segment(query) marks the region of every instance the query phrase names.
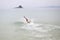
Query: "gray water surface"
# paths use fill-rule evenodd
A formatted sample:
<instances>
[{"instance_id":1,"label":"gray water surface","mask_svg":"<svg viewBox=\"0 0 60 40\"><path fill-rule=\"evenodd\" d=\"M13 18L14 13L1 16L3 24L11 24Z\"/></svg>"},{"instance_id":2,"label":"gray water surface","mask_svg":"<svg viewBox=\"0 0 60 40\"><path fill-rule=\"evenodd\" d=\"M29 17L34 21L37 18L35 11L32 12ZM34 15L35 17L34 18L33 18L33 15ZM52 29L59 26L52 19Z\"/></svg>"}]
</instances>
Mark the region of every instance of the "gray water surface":
<instances>
[{"instance_id":1,"label":"gray water surface","mask_svg":"<svg viewBox=\"0 0 60 40\"><path fill-rule=\"evenodd\" d=\"M0 40L60 40L60 9L44 8L40 8L42 9L10 9L4 10L0 10ZM24 23L22 19L23 17L24 16L29 17L29 18L34 20L33 24L34 23L35 24L29 25ZM36 26L34 25L39 24L39 26ZM29 29L29 27L30 27L30 28Z\"/></svg>"}]
</instances>

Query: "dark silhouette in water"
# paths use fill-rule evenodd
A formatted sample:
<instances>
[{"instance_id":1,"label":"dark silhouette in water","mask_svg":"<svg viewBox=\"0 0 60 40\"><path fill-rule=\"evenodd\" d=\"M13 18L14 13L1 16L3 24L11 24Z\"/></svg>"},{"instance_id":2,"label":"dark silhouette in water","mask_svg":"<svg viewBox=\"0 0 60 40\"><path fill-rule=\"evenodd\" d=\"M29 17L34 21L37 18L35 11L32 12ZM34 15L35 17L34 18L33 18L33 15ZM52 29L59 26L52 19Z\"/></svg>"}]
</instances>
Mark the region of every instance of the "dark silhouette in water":
<instances>
[{"instance_id":1,"label":"dark silhouette in water","mask_svg":"<svg viewBox=\"0 0 60 40\"><path fill-rule=\"evenodd\" d=\"M15 8L24 8L20 5L17 7Z\"/></svg>"},{"instance_id":2,"label":"dark silhouette in water","mask_svg":"<svg viewBox=\"0 0 60 40\"><path fill-rule=\"evenodd\" d=\"M32 21L30 20L24 16L25 19L27 23L30 23Z\"/></svg>"}]
</instances>

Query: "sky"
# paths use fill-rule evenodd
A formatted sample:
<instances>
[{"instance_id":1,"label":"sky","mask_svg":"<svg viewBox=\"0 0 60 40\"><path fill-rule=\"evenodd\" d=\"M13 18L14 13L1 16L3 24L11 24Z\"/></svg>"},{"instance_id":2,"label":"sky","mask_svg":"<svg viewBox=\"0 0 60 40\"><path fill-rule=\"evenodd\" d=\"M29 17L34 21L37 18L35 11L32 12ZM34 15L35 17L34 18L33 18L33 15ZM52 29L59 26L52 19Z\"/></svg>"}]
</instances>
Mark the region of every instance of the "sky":
<instances>
[{"instance_id":1,"label":"sky","mask_svg":"<svg viewBox=\"0 0 60 40\"><path fill-rule=\"evenodd\" d=\"M13 8L19 6L17 5L22 5L22 6L27 8L28 6L28 8L31 7L39 7L52 6L60 6L60 0L0 0L0 9L4 8L2 9L7 8Z\"/></svg>"}]
</instances>

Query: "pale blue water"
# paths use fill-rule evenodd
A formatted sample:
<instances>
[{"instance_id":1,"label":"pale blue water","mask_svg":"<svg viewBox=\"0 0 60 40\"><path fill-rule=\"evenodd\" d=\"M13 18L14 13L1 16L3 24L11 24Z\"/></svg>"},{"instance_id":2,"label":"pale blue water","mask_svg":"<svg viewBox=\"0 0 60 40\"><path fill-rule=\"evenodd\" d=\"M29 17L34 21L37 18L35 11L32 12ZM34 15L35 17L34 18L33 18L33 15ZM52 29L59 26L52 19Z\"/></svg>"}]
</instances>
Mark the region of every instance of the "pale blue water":
<instances>
[{"instance_id":1,"label":"pale blue water","mask_svg":"<svg viewBox=\"0 0 60 40\"><path fill-rule=\"evenodd\" d=\"M40 8L38 9L8 9L0 10L0 40L60 40L60 9L58 8ZM25 16L33 20L34 21L30 24L27 24L23 22L24 20L23 21L23 16Z\"/></svg>"}]
</instances>

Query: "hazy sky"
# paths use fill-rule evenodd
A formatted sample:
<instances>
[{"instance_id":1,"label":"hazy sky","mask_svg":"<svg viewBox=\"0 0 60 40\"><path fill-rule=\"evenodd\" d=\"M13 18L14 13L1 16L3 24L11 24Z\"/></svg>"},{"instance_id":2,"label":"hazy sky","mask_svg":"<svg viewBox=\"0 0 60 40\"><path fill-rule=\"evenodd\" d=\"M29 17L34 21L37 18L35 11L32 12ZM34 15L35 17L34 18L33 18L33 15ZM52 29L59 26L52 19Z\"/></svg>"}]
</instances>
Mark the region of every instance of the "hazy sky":
<instances>
[{"instance_id":1,"label":"hazy sky","mask_svg":"<svg viewBox=\"0 0 60 40\"><path fill-rule=\"evenodd\" d=\"M49 6L59 6L60 4L60 0L0 0L0 9L3 8L11 8L15 7L19 5L21 5L25 7L36 7Z\"/></svg>"}]
</instances>

